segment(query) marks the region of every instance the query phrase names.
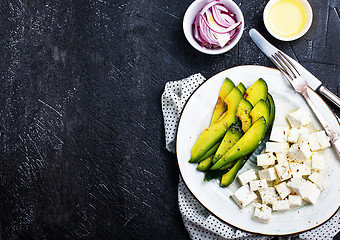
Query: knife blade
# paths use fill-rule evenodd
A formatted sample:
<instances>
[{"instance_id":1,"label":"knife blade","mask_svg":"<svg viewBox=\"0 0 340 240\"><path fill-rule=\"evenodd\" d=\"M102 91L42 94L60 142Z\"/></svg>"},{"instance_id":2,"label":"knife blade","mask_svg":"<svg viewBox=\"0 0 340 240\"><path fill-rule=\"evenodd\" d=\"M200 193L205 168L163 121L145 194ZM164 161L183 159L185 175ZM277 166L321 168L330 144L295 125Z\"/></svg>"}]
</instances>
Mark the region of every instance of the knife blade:
<instances>
[{"instance_id":1,"label":"knife blade","mask_svg":"<svg viewBox=\"0 0 340 240\"><path fill-rule=\"evenodd\" d=\"M340 108L340 98L333 93L323 85L321 81L318 79L306 69L299 63L295 60L286 54L288 57L294 64L297 69L300 73L306 80L309 87L327 98L332 102L339 108ZM260 50L268 57L269 57L274 53L278 51L279 49L275 47L270 43L255 29L250 29L249 34L251 38Z\"/></svg>"}]
</instances>

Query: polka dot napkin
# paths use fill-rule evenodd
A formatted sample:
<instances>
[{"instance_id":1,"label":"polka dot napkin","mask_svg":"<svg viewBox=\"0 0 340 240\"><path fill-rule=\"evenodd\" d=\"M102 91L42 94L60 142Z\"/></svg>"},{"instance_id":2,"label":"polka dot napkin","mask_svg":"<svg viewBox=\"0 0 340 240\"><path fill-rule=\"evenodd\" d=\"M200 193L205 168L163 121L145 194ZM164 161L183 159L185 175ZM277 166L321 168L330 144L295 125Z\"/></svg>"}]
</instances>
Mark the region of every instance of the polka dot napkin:
<instances>
[{"instance_id":1,"label":"polka dot napkin","mask_svg":"<svg viewBox=\"0 0 340 240\"><path fill-rule=\"evenodd\" d=\"M238 229L219 220L200 204L196 198L192 195L181 178L179 178L178 197L179 207L183 220L185 226L188 231L191 238L200 240L201 239L219 240L228 239L271 239L274 237L250 233ZM187 78L177 81L168 82L165 86L161 101L164 120L166 143L166 149L175 154L176 131L180 113L185 103L196 88L202 84L206 79L200 74L195 74ZM332 239L340 230L340 210L328 221L324 224L316 228L298 235L279 237L279 239L300 239L317 240L321 239L325 240Z\"/></svg>"}]
</instances>

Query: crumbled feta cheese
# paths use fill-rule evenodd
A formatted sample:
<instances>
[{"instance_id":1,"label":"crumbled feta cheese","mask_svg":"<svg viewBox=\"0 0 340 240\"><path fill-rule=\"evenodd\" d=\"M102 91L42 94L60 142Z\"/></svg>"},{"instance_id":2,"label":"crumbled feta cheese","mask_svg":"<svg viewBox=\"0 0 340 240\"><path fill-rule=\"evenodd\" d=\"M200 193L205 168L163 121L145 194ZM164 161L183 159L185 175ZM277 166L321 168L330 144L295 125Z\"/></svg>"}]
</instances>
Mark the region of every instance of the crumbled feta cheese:
<instances>
[{"instance_id":1,"label":"crumbled feta cheese","mask_svg":"<svg viewBox=\"0 0 340 240\"><path fill-rule=\"evenodd\" d=\"M302 143L297 143L292 145L289 150L288 153L288 155L292 160L297 161L301 161L305 160L310 159L310 158L312 154L308 145L306 142L300 142Z\"/></svg>"},{"instance_id":2,"label":"crumbled feta cheese","mask_svg":"<svg viewBox=\"0 0 340 240\"><path fill-rule=\"evenodd\" d=\"M253 216L253 220L254 220L261 223L268 223L271 218L271 211L272 211L270 207L269 207L265 204L259 204L259 203L255 205L254 215Z\"/></svg>"},{"instance_id":3,"label":"crumbled feta cheese","mask_svg":"<svg viewBox=\"0 0 340 240\"><path fill-rule=\"evenodd\" d=\"M274 165L275 163L276 158L272 152L270 153L264 153L257 156L257 165L260 166L265 166Z\"/></svg>"},{"instance_id":4,"label":"crumbled feta cheese","mask_svg":"<svg viewBox=\"0 0 340 240\"><path fill-rule=\"evenodd\" d=\"M291 207L300 206L302 205L302 200L301 196L297 195L289 195L288 198L289 204Z\"/></svg>"},{"instance_id":5,"label":"crumbled feta cheese","mask_svg":"<svg viewBox=\"0 0 340 240\"><path fill-rule=\"evenodd\" d=\"M309 113L304 109L301 108L297 110L288 114L287 117L287 119L291 126L297 128L304 126L305 126L311 122L311 117Z\"/></svg>"},{"instance_id":6,"label":"crumbled feta cheese","mask_svg":"<svg viewBox=\"0 0 340 240\"><path fill-rule=\"evenodd\" d=\"M270 167L270 168L265 169L258 172L260 179L267 179L268 181L272 181L276 179L277 177L276 172L274 167Z\"/></svg>"},{"instance_id":7,"label":"crumbled feta cheese","mask_svg":"<svg viewBox=\"0 0 340 240\"><path fill-rule=\"evenodd\" d=\"M272 127L271 134L269 140L276 142L287 142L287 138L289 130L289 126L279 125L275 125Z\"/></svg>"},{"instance_id":8,"label":"crumbled feta cheese","mask_svg":"<svg viewBox=\"0 0 340 240\"><path fill-rule=\"evenodd\" d=\"M291 143L297 143L300 135L300 130L297 128L291 128L288 134L288 136L287 141Z\"/></svg>"},{"instance_id":9,"label":"crumbled feta cheese","mask_svg":"<svg viewBox=\"0 0 340 240\"><path fill-rule=\"evenodd\" d=\"M252 202L257 198L257 195L253 192L252 192L247 184L240 187L232 196L232 198L239 207L239 208L243 208Z\"/></svg>"},{"instance_id":10,"label":"crumbled feta cheese","mask_svg":"<svg viewBox=\"0 0 340 240\"><path fill-rule=\"evenodd\" d=\"M288 142L267 142L266 145L266 152L276 152L274 153L282 152L288 149L289 149L289 145Z\"/></svg>"},{"instance_id":11,"label":"crumbled feta cheese","mask_svg":"<svg viewBox=\"0 0 340 240\"><path fill-rule=\"evenodd\" d=\"M266 204L268 203L270 204L278 200L279 198L274 187L270 187L266 188L260 189L258 191L260 195L262 202L262 203Z\"/></svg>"},{"instance_id":12,"label":"crumbled feta cheese","mask_svg":"<svg viewBox=\"0 0 340 240\"><path fill-rule=\"evenodd\" d=\"M311 173L311 167L306 164L299 162L290 162L289 164L292 176L295 177L300 177L304 176L312 174Z\"/></svg>"},{"instance_id":13,"label":"crumbled feta cheese","mask_svg":"<svg viewBox=\"0 0 340 240\"><path fill-rule=\"evenodd\" d=\"M277 185L275 185L275 188L279 195L282 200L286 198L291 192L290 188L287 186L286 182L283 182Z\"/></svg>"},{"instance_id":14,"label":"crumbled feta cheese","mask_svg":"<svg viewBox=\"0 0 340 240\"><path fill-rule=\"evenodd\" d=\"M325 168L325 160L323 155L312 155L311 159L312 163L312 169L315 170L324 170Z\"/></svg>"},{"instance_id":15,"label":"crumbled feta cheese","mask_svg":"<svg viewBox=\"0 0 340 240\"><path fill-rule=\"evenodd\" d=\"M239 175L238 174L238 178L239 182L243 185L247 184L249 182L257 179L257 177L256 173L254 169L249 169L251 170L248 170L244 172Z\"/></svg>"},{"instance_id":16,"label":"crumbled feta cheese","mask_svg":"<svg viewBox=\"0 0 340 240\"><path fill-rule=\"evenodd\" d=\"M272 207L273 211L281 211L288 210L289 208L289 204L288 200L280 200L276 201L272 203Z\"/></svg>"},{"instance_id":17,"label":"crumbled feta cheese","mask_svg":"<svg viewBox=\"0 0 340 240\"><path fill-rule=\"evenodd\" d=\"M285 162L275 165L276 172L280 180L283 181L288 179L291 178L291 173L290 168L288 162Z\"/></svg>"},{"instance_id":18,"label":"crumbled feta cheese","mask_svg":"<svg viewBox=\"0 0 340 240\"><path fill-rule=\"evenodd\" d=\"M256 191L263 188L267 188L268 187L267 180L265 179L261 179L263 180L257 180L251 181L249 182L250 190L252 191Z\"/></svg>"}]
</instances>

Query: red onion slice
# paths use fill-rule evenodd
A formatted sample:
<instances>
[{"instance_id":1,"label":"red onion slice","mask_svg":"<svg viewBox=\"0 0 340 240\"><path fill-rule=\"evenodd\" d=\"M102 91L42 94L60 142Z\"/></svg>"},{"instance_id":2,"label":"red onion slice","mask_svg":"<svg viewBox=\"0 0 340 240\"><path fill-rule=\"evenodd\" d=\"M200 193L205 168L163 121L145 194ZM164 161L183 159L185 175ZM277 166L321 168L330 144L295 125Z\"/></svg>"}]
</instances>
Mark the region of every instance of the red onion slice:
<instances>
[{"instance_id":1,"label":"red onion slice","mask_svg":"<svg viewBox=\"0 0 340 240\"><path fill-rule=\"evenodd\" d=\"M210 48L222 47L229 43L237 34L239 32L238 29L242 22L237 22L235 19L235 14L231 13L225 6L220 3L220 0L214 0L203 7L199 12L196 17L193 24L194 37L199 44L203 47Z\"/></svg>"}]
</instances>

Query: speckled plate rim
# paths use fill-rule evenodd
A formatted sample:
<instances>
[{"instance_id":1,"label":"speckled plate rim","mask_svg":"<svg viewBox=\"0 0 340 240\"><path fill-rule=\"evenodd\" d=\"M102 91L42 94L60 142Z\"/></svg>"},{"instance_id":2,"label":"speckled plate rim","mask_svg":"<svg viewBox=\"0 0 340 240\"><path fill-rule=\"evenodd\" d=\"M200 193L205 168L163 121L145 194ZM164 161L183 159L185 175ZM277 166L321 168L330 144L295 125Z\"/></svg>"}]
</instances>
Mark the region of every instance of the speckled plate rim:
<instances>
[{"instance_id":1,"label":"speckled plate rim","mask_svg":"<svg viewBox=\"0 0 340 240\"><path fill-rule=\"evenodd\" d=\"M201 84L201 86L196 89L185 104L180 115L178 127L177 131L176 148L177 159L181 176L189 190L201 204L219 219L233 226L248 232L257 233L267 235L287 235L296 234L310 230L323 224L329 220L337 211L339 208L339 201L337 200L337 207L332 209L331 213L324 217L322 221L318 222L307 227L299 228L292 231L287 231L279 228L274 231L268 231L268 224L261 224L257 223L252 220L248 221L248 225L241 225L222 215L215 209L211 207L211 203L207 202L206 198L202 198L202 194L192 187L187 175L183 171L183 164L188 164L192 167L192 172L199 172L195 169L196 165L188 163L187 160L181 162L179 155L179 143L181 123L183 119L183 115L186 111L188 105L194 96L198 94L207 84L217 79L219 79L217 90L215 91L216 97L225 77L228 76L234 81L235 85L239 82L239 79L234 79L228 73L235 71L242 73L247 72L252 72L253 75L262 71L268 72L273 74L281 81L288 84L286 87L290 89L290 86L277 69L270 68L256 65L244 65L227 69L216 74ZM331 119L331 124L340 132L339 122L334 114L320 96L317 95L314 91L310 89L309 92L313 101L317 102L317 105L321 105L327 113ZM336 158L333 150L329 150L331 155L333 155L333 161L338 161L335 169L339 169L339 160L334 158ZM340 193L338 184L336 185L337 191L333 191L339 198ZM237 208L242 215L244 210L239 210L233 202L231 207ZM207 184L203 182L203 174L200 179L200 185ZM217 192L213 193L221 196L227 193ZM262 225L266 229L257 228ZM213 110L211 108L211 113L207 113L210 117ZM204 121L208 124L209 120L205 119ZM335 173L339 178L339 171ZM256 229L249 226L256 225ZM218 186L217 180L214 184ZM269 87L269 91L273 94ZM242 80L243 83L249 86ZM309 206L310 208L314 206Z\"/></svg>"}]
</instances>

